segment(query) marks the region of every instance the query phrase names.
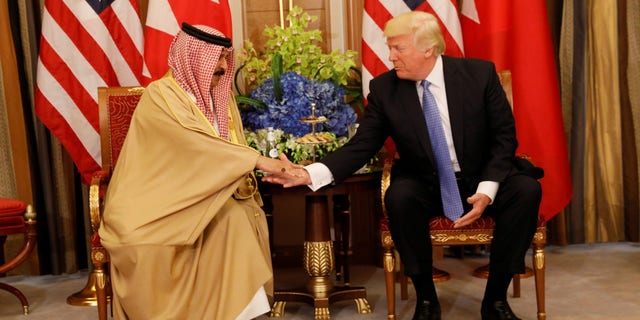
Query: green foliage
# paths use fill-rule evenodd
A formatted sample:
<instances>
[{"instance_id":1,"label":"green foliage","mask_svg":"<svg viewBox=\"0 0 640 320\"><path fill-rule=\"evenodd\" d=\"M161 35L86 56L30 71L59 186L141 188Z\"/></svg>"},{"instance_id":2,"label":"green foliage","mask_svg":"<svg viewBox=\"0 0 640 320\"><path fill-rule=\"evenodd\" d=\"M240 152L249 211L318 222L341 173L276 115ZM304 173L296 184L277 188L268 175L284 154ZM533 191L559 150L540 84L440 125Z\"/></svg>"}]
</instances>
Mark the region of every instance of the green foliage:
<instances>
[{"instance_id":1,"label":"green foliage","mask_svg":"<svg viewBox=\"0 0 640 320\"><path fill-rule=\"evenodd\" d=\"M263 33L267 40L264 52L257 52L252 42L247 39L244 46L239 55L240 67L237 72L242 72L248 91L252 90L266 79L272 77L277 78L280 74L288 72L295 72L310 79L319 80L331 80L337 84L346 87L360 81L354 82L355 57L357 53L351 50L341 53L335 50L329 53L323 53L321 48L322 36L319 30L307 30L309 23L318 19L316 16L312 16L305 12L299 7L293 7L286 18L290 26L284 28L280 26L266 27Z\"/></svg>"}]
</instances>

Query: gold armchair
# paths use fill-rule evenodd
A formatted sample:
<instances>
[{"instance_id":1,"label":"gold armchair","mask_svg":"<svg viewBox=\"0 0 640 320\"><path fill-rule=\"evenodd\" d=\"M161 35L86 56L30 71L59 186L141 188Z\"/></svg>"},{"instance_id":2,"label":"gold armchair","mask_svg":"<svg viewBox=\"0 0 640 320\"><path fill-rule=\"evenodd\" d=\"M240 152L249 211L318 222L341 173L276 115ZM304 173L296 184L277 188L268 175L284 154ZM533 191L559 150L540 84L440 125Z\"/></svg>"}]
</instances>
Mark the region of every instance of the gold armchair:
<instances>
[{"instance_id":1,"label":"gold armchair","mask_svg":"<svg viewBox=\"0 0 640 320\"><path fill-rule=\"evenodd\" d=\"M111 297L112 292L108 275L108 268L104 267L109 261L109 255L105 248L101 245L98 233L101 220L101 204L111 175L123 145L131 120L133 113L144 90L142 87L115 87L109 88L101 87L98 92L102 159L102 170L96 173L92 179L89 194L89 198L92 232L91 258L96 276L96 296L99 316L100 320L106 319L106 306Z\"/></svg>"},{"instance_id":2,"label":"gold armchair","mask_svg":"<svg viewBox=\"0 0 640 320\"><path fill-rule=\"evenodd\" d=\"M109 181L124 142L131 120L133 113L144 90L144 87L99 87L98 92L99 113L102 161L102 168L93 174L89 191L89 202L91 222L91 246L90 255L94 269L90 274L87 284L84 289L67 300L71 300L75 295L79 299L84 299L80 304L97 304L99 320L107 320L107 306L111 298L112 293L108 267L109 255L106 249L102 246L98 232L101 220L103 200ZM91 301L94 296L96 301Z\"/></svg>"}]
</instances>

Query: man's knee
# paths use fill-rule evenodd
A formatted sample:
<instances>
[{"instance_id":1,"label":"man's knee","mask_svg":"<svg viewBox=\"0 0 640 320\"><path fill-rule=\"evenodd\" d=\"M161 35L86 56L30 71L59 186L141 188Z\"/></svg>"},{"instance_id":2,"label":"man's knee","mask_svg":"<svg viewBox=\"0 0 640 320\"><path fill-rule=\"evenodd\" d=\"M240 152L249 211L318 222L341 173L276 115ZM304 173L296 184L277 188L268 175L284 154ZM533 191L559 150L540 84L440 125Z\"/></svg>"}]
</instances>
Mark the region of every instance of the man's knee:
<instances>
[{"instance_id":1,"label":"man's knee","mask_svg":"<svg viewBox=\"0 0 640 320\"><path fill-rule=\"evenodd\" d=\"M417 204L421 201L420 199L424 196L418 184L413 181L405 179L396 179L388 188L384 199L386 208L390 212L403 212L412 208L415 209Z\"/></svg>"},{"instance_id":2,"label":"man's knee","mask_svg":"<svg viewBox=\"0 0 640 320\"><path fill-rule=\"evenodd\" d=\"M512 177L513 181L510 183L509 187L515 189L517 197L532 203L540 203L542 194L541 184L535 179L529 176L525 175L517 175Z\"/></svg>"}]
</instances>

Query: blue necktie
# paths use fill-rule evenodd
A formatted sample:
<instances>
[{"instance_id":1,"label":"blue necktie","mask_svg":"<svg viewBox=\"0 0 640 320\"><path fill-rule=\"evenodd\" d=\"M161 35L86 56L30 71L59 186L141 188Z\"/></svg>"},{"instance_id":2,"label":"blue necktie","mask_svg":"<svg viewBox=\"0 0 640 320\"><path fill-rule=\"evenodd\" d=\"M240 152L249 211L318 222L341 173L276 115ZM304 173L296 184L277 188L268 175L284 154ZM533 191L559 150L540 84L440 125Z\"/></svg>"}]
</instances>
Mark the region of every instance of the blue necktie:
<instances>
[{"instance_id":1,"label":"blue necktie","mask_svg":"<svg viewBox=\"0 0 640 320\"><path fill-rule=\"evenodd\" d=\"M442 203L445 216L451 220L454 221L461 217L463 213L463 208L450 156L449 151L439 113L435 99L428 88L430 84L427 80L422 80L421 84L424 88L423 93L423 110L432 147L435 156L440 186Z\"/></svg>"}]
</instances>

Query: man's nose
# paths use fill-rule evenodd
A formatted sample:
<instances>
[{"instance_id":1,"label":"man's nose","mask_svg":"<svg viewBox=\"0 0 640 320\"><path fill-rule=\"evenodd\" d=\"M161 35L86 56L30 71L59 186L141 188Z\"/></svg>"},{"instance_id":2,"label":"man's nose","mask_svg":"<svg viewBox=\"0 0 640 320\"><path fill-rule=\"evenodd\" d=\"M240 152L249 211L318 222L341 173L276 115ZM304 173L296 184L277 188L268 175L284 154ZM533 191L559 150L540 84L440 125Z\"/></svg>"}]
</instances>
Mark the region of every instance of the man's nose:
<instances>
[{"instance_id":1,"label":"man's nose","mask_svg":"<svg viewBox=\"0 0 640 320\"><path fill-rule=\"evenodd\" d=\"M391 49L389 55L388 60L393 62L393 61L397 60L397 54L393 51L395 50Z\"/></svg>"}]
</instances>

